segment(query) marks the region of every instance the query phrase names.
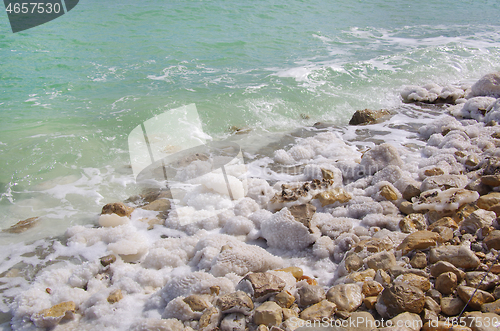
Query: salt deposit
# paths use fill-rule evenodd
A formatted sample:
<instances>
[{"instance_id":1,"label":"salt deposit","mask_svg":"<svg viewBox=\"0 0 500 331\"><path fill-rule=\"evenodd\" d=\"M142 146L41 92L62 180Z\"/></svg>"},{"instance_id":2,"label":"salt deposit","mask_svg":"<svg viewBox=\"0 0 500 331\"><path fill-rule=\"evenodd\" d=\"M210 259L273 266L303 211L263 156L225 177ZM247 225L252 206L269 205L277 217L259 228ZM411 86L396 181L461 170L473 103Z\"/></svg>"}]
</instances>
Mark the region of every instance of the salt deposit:
<instances>
[{"instance_id":1,"label":"salt deposit","mask_svg":"<svg viewBox=\"0 0 500 331\"><path fill-rule=\"evenodd\" d=\"M218 325L225 329L262 321L293 331L289 316L307 318L328 310L328 318L335 312L332 302L346 311L354 311L360 306L390 317L412 309L389 302L405 291L423 307L422 290L414 288L416 278L427 286L430 282L424 270L410 267L417 249L434 260L443 255L452 263L460 263L453 254L456 250L470 262L456 267L465 268L493 261L482 245L472 245L499 227L494 206L487 206L489 211L473 206L481 192L498 191L498 187L481 183L481 177L499 175L495 156L500 156L500 127L489 122L500 117L500 107L496 95L496 79L494 74L473 85L471 98L459 104L428 109L404 104L389 121L365 125L361 131L353 127L322 126L295 138L295 143L249 157L247 165L229 162L224 173L211 170L207 161L196 160L177 173L176 179L183 182L183 193L172 198L158 195L149 202L142 196L126 208L117 205L95 219L96 226L75 226L68 229L64 240L41 241L20 249L19 255L13 254L1 270L3 295L6 299L0 308L11 311L13 330L31 330L51 325L57 330L71 329L86 330L106 329L111 330L210 330ZM409 87L401 93L405 101L458 103L465 95L464 89L430 84L423 87ZM326 292L302 308L309 285ZM379 284L382 289L372 295L362 283ZM440 224L451 224L444 216L452 216L461 232ZM27 266L34 270L35 278L21 270ZM259 277L273 283L257 285ZM296 297L303 303L292 307ZM341 295L353 293L347 301ZM397 126L402 121L409 122L407 126ZM203 176L195 177L198 171L205 172Z\"/></svg>"}]
</instances>

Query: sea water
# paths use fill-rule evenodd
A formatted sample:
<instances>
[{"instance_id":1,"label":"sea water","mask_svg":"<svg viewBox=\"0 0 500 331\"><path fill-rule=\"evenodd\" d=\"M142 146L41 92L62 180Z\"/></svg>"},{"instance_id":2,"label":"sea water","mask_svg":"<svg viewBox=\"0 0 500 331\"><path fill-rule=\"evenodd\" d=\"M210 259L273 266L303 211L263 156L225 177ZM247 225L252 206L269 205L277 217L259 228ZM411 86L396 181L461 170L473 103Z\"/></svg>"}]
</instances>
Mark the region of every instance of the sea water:
<instances>
[{"instance_id":1,"label":"sea water","mask_svg":"<svg viewBox=\"0 0 500 331\"><path fill-rule=\"evenodd\" d=\"M269 0L246 2L224 1L161 1L157 0L108 2L93 0L82 0L71 12L55 20L29 30L12 34L5 13L0 19L0 228L4 229L23 219L39 216L41 221L36 227L21 234L0 233L1 256L0 274L14 265L13 251L22 252L24 243L63 234L70 225L95 224L101 207L108 202L124 200L138 191L131 167L127 142L130 132L146 120L184 105L195 104L205 133L216 140L226 139L236 129L250 129L248 145L265 145L274 134L321 122L344 125L356 109L398 108L402 103L399 93L404 85L433 83L462 85L472 83L486 73L500 70L500 4L496 1L328 1L322 0L279 2Z\"/></svg>"}]
</instances>

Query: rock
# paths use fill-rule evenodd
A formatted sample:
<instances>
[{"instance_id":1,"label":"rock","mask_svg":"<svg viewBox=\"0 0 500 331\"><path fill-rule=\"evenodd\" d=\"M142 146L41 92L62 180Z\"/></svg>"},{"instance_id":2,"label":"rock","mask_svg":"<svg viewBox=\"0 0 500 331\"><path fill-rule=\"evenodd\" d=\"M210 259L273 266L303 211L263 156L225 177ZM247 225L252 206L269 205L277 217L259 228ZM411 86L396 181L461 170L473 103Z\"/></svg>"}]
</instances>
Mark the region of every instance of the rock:
<instances>
[{"instance_id":1,"label":"rock","mask_svg":"<svg viewBox=\"0 0 500 331\"><path fill-rule=\"evenodd\" d=\"M396 148L388 143L384 143L371 149L364 153L364 154L359 165L358 174L361 177L367 175L372 175L378 171L385 168L390 165L394 165L400 167L404 164L403 163Z\"/></svg>"},{"instance_id":2,"label":"rock","mask_svg":"<svg viewBox=\"0 0 500 331\"><path fill-rule=\"evenodd\" d=\"M365 280L363 283L362 288L362 292L365 297L376 296L385 288L380 283L374 280Z\"/></svg>"},{"instance_id":3,"label":"rock","mask_svg":"<svg viewBox=\"0 0 500 331\"><path fill-rule=\"evenodd\" d=\"M295 297L289 292L285 290L286 291L282 291L279 293L274 297L274 301L281 307L284 308L288 308L292 306L292 305L295 301Z\"/></svg>"},{"instance_id":4,"label":"rock","mask_svg":"<svg viewBox=\"0 0 500 331\"><path fill-rule=\"evenodd\" d=\"M476 83L472 85L470 94L473 96L485 96L500 97L500 75L497 71L493 73L490 73L485 75L479 79Z\"/></svg>"},{"instance_id":5,"label":"rock","mask_svg":"<svg viewBox=\"0 0 500 331\"><path fill-rule=\"evenodd\" d=\"M258 326L256 330L257 331L269 331L269 328L265 325L262 324Z\"/></svg>"},{"instance_id":6,"label":"rock","mask_svg":"<svg viewBox=\"0 0 500 331\"><path fill-rule=\"evenodd\" d=\"M329 289L326 295L327 300L331 302L335 303L336 307L340 310L351 312L357 309L362 303L363 296L361 287L356 284L339 284Z\"/></svg>"},{"instance_id":7,"label":"rock","mask_svg":"<svg viewBox=\"0 0 500 331\"><path fill-rule=\"evenodd\" d=\"M362 260L360 256L355 253L348 255L345 259L345 266L346 270L350 273L350 272L359 270L363 265L363 258Z\"/></svg>"},{"instance_id":8,"label":"rock","mask_svg":"<svg viewBox=\"0 0 500 331\"><path fill-rule=\"evenodd\" d=\"M158 215L164 218L168 215L168 213L169 209L170 211L171 205L170 200L166 199L167 198L163 198L161 199L155 200L150 203L146 205L141 207L142 209L147 210L157 211L161 213Z\"/></svg>"},{"instance_id":9,"label":"rock","mask_svg":"<svg viewBox=\"0 0 500 331\"><path fill-rule=\"evenodd\" d=\"M459 269L449 262L441 261L440 261L430 266L430 271L432 276L437 278L437 277L443 273L449 272L453 272L457 277L457 281L460 282L465 278L465 272Z\"/></svg>"},{"instance_id":10,"label":"rock","mask_svg":"<svg viewBox=\"0 0 500 331\"><path fill-rule=\"evenodd\" d=\"M198 325L199 330L204 331L211 331L216 330L216 329L219 324L219 320L220 322L221 315L220 311L216 308L212 306L206 309L201 316L199 320Z\"/></svg>"},{"instance_id":11,"label":"rock","mask_svg":"<svg viewBox=\"0 0 500 331\"><path fill-rule=\"evenodd\" d=\"M381 269L377 270L375 275L373 279L374 280L381 284L385 287L391 283L391 278L389 274L385 271Z\"/></svg>"},{"instance_id":12,"label":"rock","mask_svg":"<svg viewBox=\"0 0 500 331\"><path fill-rule=\"evenodd\" d=\"M356 125L369 124L377 122L382 118L391 115L389 111L384 109L378 110L365 109L363 110L357 110L353 115L349 123L349 125Z\"/></svg>"},{"instance_id":13,"label":"rock","mask_svg":"<svg viewBox=\"0 0 500 331\"><path fill-rule=\"evenodd\" d=\"M469 181L466 175L446 175L442 174L436 176L428 177L422 182L421 189L422 192L427 191L433 189L439 189L443 191L452 188L460 188L460 189L465 187Z\"/></svg>"},{"instance_id":14,"label":"rock","mask_svg":"<svg viewBox=\"0 0 500 331\"><path fill-rule=\"evenodd\" d=\"M180 320L172 318L166 319L148 318L144 318L146 319L141 319L139 323L135 325L133 329L137 331L184 331L193 330L190 328L184 328L183 324ZM70 328L66 328L67 331Z\"/></svg>"},{"instance_id":15,"label":"rock","mask_svg":"<svg viewBox=\"0 0 500 331\"><path fill-rule=\"evenodd\" d=\"M313 285L318 285L318 283L315 279L308 276L303 276L297 281L301 281L304 280L308 283L306 284Z\"/></svg>"},{"instance_id":16,"label":"rock","mask_svg":"<svg viewBox=\"0 0 500 331\"><path fill-rule=\"evenodd\" d=\"M488 194L491 190L491 187L487 185L483 184L480 178L473 180L467 184L465 188L469 190L478 192L480 195L484 195Z\"/></svg>"},{"instance_id":17,"label":"rock","mask_svg":"<svg viewBox=\"0 0 500 331\"><path fill-rule=\"evenodd\" d=\"M498 174L494 175L486 175L481 177L481 183L490 186L495 187L500 186L500 175Z\"/></svg>"},{"instance_id":18,"label":"rock","mask_svg":"<svg viewBox=\"0 0 500 331\"><path fill-rule=\"evenodd\" d=\"M358 253L362 251L366 248L367 251L372 253L384 251L389 250L393 248L393 243L389 240L382 239L378 238L372 238L370 239L362 240L357 243L354 247L354 252Z\"/></svg>"},{"instance_id":19,"label":"rock","mask_svg":"<svg viewBox=\"0 0 500 331\"><path fill-rule=\"evenodd\" d=\"M458 280L456 274L452 272L447 272L440 274L437 278L435 284L435 288L440 292L445 295L447 295L452 294L458 285Z\"/></svg>"},{"instance_id":20,"label":"rock","mask_svg":"<svg viewBox=\"0 0 500 331\"><path fill-rule=\"evenodd\" d=\"M336 202L345 203L352 199L352 195L346 191L342 188L334 188L334 189L326 191L324 191L320 193L313 198L318 199L323 207L327 205L332 204Z\"/></svg>"},{"instance_id":21,"label":"rock","mask_svg":"<svg viewBox=\"0 0 500 331\"><path fill-rule=\"evenodd\" d=\"M32 315L31 319L35 325L40 328L48 328L56 326L63 319L68 319L72 318L74 313L76 310L76 304L72 301L67 301L53 306L50 308L42 310Z\"/></svg>"},{"instance_id":22,"label":"rock","mask_svg":"<svg viewBox=\"0 0 500 331\"><path fill-rule=\"evenodd\" d=\"M105 267L116 261L116 256L112 254L110 254L100 258L101 265L104 267Z\"/></svg>"},{"instance_id":23,"label":"rock","mask_svg":"<svg viewBox=\"0 0 500 331\"><path fill-rule=\"evenodd\" d=\"M399 227L403 233L412 233L421 230L425 230L427 227L427 222L424 215L418 213L414 213L409 215L408 215L402 219L399 223Z\"/></svg>"},{"instance_id":24,"label":"rock","mask_svg":"<svg viewBox=\"0 0 500 331\"><path fill-rule=\"evenodd\" d=\"M487 211L483 209L478 209L465 218L460 225L460 230L468 233L475 234L477 230L486 226L488 227L492 225L493 221L496 217L496 214L492 211Z\"/></svg>"},{"instance_id":25,"label":"rock","mask_svg":"<svg viewBox=\"0 0 500 331\"><path fill-rule=\"evenodd\" d=\"M371 296L373 297L366 297L363 299L363 303L367 309L371 309L370 310L375 308L375 305L377 301L377 297L375 296Z\"/></svg>"},{"instance_id":26,"label":"rock","mask_svg":"<svg viewBox=\"0 0 500 331\"><path fill-rule=\"evenodd\" d=\"M458 188L454 188L443 191L437 189L426 191L421 194L413 203L413 209L417 211L426 209L440 212L448 210L452 211L457 209L464 204L475 202L479 198L479 194L477 192Z\"/></svg>"},{"instance_id":27,"label":"rock","mask_svg":"<svg viewBox=\"0 0 500 331\"><path fill-rule=\"evenodd\" d=\"M377 322L372 315L368 312L360 311L356 311L351 314L345 321L345 327L342 327L342 331L377 331L377 326L376 328ZM323 329L323 331L330 331L327 329ZM334 331L340 331L339 329Z\"/></svg>"},{"instance_id":28,"label":"rock","mask_svg":"<svg viewBox=\"0 0 500 331\"><path fill-rule=\"evenodd\" d=\"M481 311L484 313L494 313L500 315L500 300L497 300L491 303L486 303L481 306ZM500 323L500 319L499 317L499 321Z\"/></svg>"},{"instance_id":29,"label":"rock","mask_svg":"<svg viewBox=\"0 0 500 331\"><path fill-rule=\"evenodd\" d=\"M250 273L243 278L241 282L248 280L253 290L252 295L255 300L262 301L266 298L275 293L281 292L286 285L284 281L280 278L270 273Z\"/></svg>"},{"instance_id":30,"label":"rock","mask_svg":"<svg viewBox=\"0 0 500 331\"><path fill-rule=\"evenodd\" d=\"M500 250L500 230L493 230L483 241L483 242L488 248L489 249L493 249Z\"/></svg>"},{"instance_id":31,"label":"rock","mask_svg":"<svg viewBox=\"0 0 500 331\"><path fill-rule=\"evenodd\" d=\"M219 297L217 300L216 304L223 313L229 313L238 312L243 314L248 315L249 313L254 307L252 299L243 291L238 291Z\"/></svg>"},{"instance_id":32,"label":"rock","mask_svg":"<svg viewBox=\"0 0 500 331\"><path fill-rule=\"evenodd\" d=\"M440 226L447 227L453 229L458 229L459 226L458 225L451 217L444 217L429 225L427 228L428 231L432 231L435 228Z\"/></svg>"},{"instance_id":33,"label":"rock","mask_svg":"<svg viewBox=\"0 0 500 331\"><path fill-rule=\"evenodd\" d=\"M468 154L466 161L465 160L465 165L469 168L474 168L478 165L480 161L476 154L470 154L469 156Z\"/></svg>"},{"instance_id":34,"label":"rock","mask_svg":"<svg viewBox=\"0 0 500 331\"><path fill-rule=\"evenodd\" d=\"M432 248L429 255L429 259L430 263L435 263L441 261L450 262L455 266L459 268L471 269L479 266L480 262L479 258L468 247L464 246L443 246L436 248Z\"/></svg>"},{"instance_id":35,"label":"rock","mask_svg":"<svg viewBox=\"0 0 500 331\"><path fill-rule=\"evenodd\" d=\"M383 251L378 253L377 253L370 256L365 259L365 262L368 267L376 271L377 269L387 270L397 263L393 254L387 251Z\"/></svg>"},{"instance_id":36,"label":"rock","mask_svg":"<svg viewBox=\"0 0 500 331\"><path fill-rule=\"evenodd\" d=\"M467 285L475 288L479 286L479 289L484 290L489 290L495 287L500 281L500 276L496 275L492 273L488 273L477 271L472 272L467 272L465 278Z\"/></svg>"},{"instance_id":37,"label":"rock","mask_svg":"<svg viewBox=\"0 0 500 331\"><path fill-rule=\"evenodd\" d=\"M417 252L410 261L411 266L414 268L422 269L426 267L427 265L427 256L426 254L421 252Z\"/></svg>"},{"instance_id":38,"label":"rock","mask_svg":"<svg viewBox=\"0 0 500 331\"><path fill-rule=\"evenodd\" d=\"M191 310L197 312L201 312L205 310L207 308L211 306L209 300L207 300L206 296L194 294L188 296L183 299L184 302L190 306Z\"/></svg>"},{"instance_id":39,"label":"rock","mask_svg":"<svg viewBox=\"0 0 500 331\"><path fill-rule=\"evenodd\" d=\"M376 305L377 312L382 316L392 318L403 312L409 312L418 314L421 313L424 307L425 300L424 293L419 288L403 283L393 283L384 289L380 295Z\"/></svg>"},{"instance_id":40,"label":"rock","mask_svg":"<svg viewBox=\"0 0 500 331\"><path fill-rule=\"evenodd\" d=\"M116 202L114 203L110 203L105 205L102 209L101 214L113 214L113 213L119 216L130 216L134 209L133 207L130 207L121 202Z\"/></svg>"},{"instance_id":41,"label":"rock","mask_svg":"<svg viewBox=\"0 0 500 331\"><path fill-rule=\"evenodd\" d=\"M413 274L426 278L430 277L429 276L424 270L416 269L409 269L398 265L394 265L396 266L391 267L389 271L392 276L393 279L405 274Z\"/></svg>"},{"instance_id":42,"label":"rock","mask_svg":"<svg viewBox=\"0 0 500 331\"><path fill-rule=\"evenodd\" d=\"M299 296L299 305L305 307L314 304L318 303L326 298L325 292L322 286L316 285L311 285L307 284L299 288L297 292Z\"/></svg>"},{"instance_id":43,"label":"rock","mask_svg":"<svg viewBox=\"0 0 500 331\"><path fill-rule=\"evenodd\" d=\"M310 203L306 203L308 204L295 205L290 207L289 209L290 213L294 216L294 218L308 228L310 228L310 222L316 211L316 207Z\"/></svg>"},{"instance_id":44,"label":"rock","mask_svg":"<svg viewBox=\"0 0 500 331\"><path fill-rule=\"evenodd\" d=\"M413 209L413 205L411 202L407 201L402 201L399 206L399 208L400 212L406 215L407 215L414 213L419 212L421 211L416 211Z\"/></svg>"},{"instance_id":45,"label":"rock","mask_svg":"<svg viewBox=\"0 0 500 331\"><path fill-rule=\"evenodd\" d=\"M276 326L281 324L283 319L282 312L282 308L272 301L267 301L263 303L263 304L256 308L253 316L253 320L254 324L258 325L263 324L269 327L272 326Z\"/></svg>"},{"instance_id":46,"label":"rock","mask_svg":"<svg viewBox=\"0 0 500 331\"><path fill-rule=\"evenodd\" d=\"M328 300L324 300L311 306L303 310L299 315L301 319L308 321L320 321L324 319L328 319L336 310L336 305Z\"/></svg>"},{"instance_id":47,"label":"rock","mask_svg":"<svg viewBox=\"0 0 500 331\"><path fill-rule=\"evenodd\" d=\"M442 296L440 292L434 289L430 289L425 295L431 298L438 303L440 303Z\"/></svg>"},{"instance_id":48,"label":"rock","mask_svg":"<svg viewBox=\"0 0 500 331\"><path fill-rule=\"evenodd\" d=\"M497 331L500 326L500 318L497 314L491 313L471 312L467 312L463 315L463 319L466 325L472 329L472 331Z\"/></svg>"},{"instance_id":49,"label":"rock","mask_svg":"<svg viewBox=\"0 0 500 331\"><path fill-rule=\"evenodd\" d=\"M283 319L286 320L292 318L298 318L298 312L301 310L297 309L294 309L282 308L283 315Z\"/></svg>"},{"instance_id":50,"label":"rock","mask_svg":"<svg viewBox=\"0 0 500 331\"><path fill-rule=\"evenodd\" d=\"M7 229L5 229L1 232L16 233L21 233L35 226L39 222L40 218L38 217L33 217L26 219L18 222Z\"/></svg>"},{"instance_id":51,"label":"rock","mask_svg":"<svg viewBox=\"0 0 500 331\"><path fill-rule=\"evenodd\" d=\"M425 297L424 308L425 308L438 314L441 312L441 306L432 298L428 296Z\"/></svg>"},{"instance_id":52,"label":"rock","mask_svg":"<svg viewBox=\"0 0 500 331\"><path fill-rule=\"evenodd\" d=\"M425 323L421 331L473 331L469 328L464 326L458 325L452 325L450 322L433 320Z\"/></svg>"},{"instance_id":53,"label":"rock","mask_svg":"<svg viewBox=\"0 0 500 331\"><path fill-rule=\"evenodd\" d=\"M495 205L489 208L488 210L491 211L496 212L494 213L498 216L496 217L500 217L500 204L496 204L498 205Z\"/></svg>"},{"instance_id":54,"label":"rock","mask_svg":"<svg viewBox=\"0 0 500 331\"><path fill-rule=\"evenodd\" d=\"M476 310L480 310L483 304L495 301L494 296L489 293L478 289L475 293L473 297L472 296L475 289L471 287L461 285L457 289L457 294L464 302L468 302L471 297L472 299L469 303L470 307Z\"/></svg>"},{"instance_id":55,"label":"rock","mask_svg":"<svg viewBox=\"0 0 500 331\"><path fill-rule=\"evenodd\" d=\"M246 320L245 315L238 313L233 313L225 316L222 320L220 324L220 330L223 331L245 331L246 327Z\"/></svg>"},{"instance_id":56,"label":"rock","mask_svg":"<svg viewBox=\"0 0 500 331\"><path fill-rule=\"evenodd\" d=\"M386 200L393 201L398 199L398 195L397 194L392 187L388 185L385 185L380 188L380 195L386 199Z\"/></svg>"},{"instance_id":57,"label":"rock","mask_svg":"<svg viewBox=\"0 0 500 331\"><path fill-rule=\"evenodd\" d=\"M303 275L303 271L302 268L298 267L285 267L287 268L278 269L275 271L280 271L289 272L295 277L297 281L300 280Z\"/></svg>"},{"instance_id":58,"label":"rock","mask_svg":"<svg viewBox=\"0 0 500 331\"><path fill-rule=\"evenodd\" d=\"M432 246L436 246L438 241L440 237L437 233L425 230L412 233L406 237L403 241L397 248L397 250L402 250L403 255L405 255L411 251L415 249L424 249L428 248Z\"/></svg>"},{"instance_id":59,"label":"rock","mask_svg":"<svg viewBox=\"0 0 500 331\"><path fill-rule=\"evenodd\" d=\"M426 169L424 172L424 176L439 176L444 174L445 173L441 168L437 167L432 167L434 168Z\"/></svg>"},{"instance_id":60,"label":"rock","mask_svg":"<svg viewBox=\"0 0 500 331\"><path fill-rule=\"evenodd\" d=\"M438 321L438 314L435 312L431 310L424 308L424 313L423 320L424 324L430 321ZM440 308L439 311L441 310Z\"/></svg>"},{"instance_id":61,"label":"rock","mask_svg":"<svg viewBox=\"0 0 500 331\"><path fill-rule=\"evenodd\" d=\"M493 292L493 294L495 298L496 299L500 299L500 286L497 286Z\"/></svg>"},{"instance_id":62,"label":"rock","mask_svg":"<svg viewBox=\"0 0 500 331\"><path fill-rule=\"evenodd\" d=\"M409 184L408 184L404 190L403 194L403 198L406 200L411 201L411 198L419 196L421 193L420 187L417 187L417 185L411 183Z\"/></svg>"},{"instance_id":63,"label":"rock","mask_svg":"<svg viewBox=\"0 0 500 331\"><path fill-rule=\"evenodd\" d=\"M459 314L465 306L465 302L459 298L451 297L443 297L441 300L441 310L443 314L450 316L454 316Z\"/></svg>"},{"instance_id":64,"label":"rock","mask_svg":"<svg viewBox=\"0 0 500 331\"><path fill-rule=\"evenodd\" d=\"M367 279L374 279L376 273L374 269L369 269L364 271L358 272L354 272L348 275L345 280L346 283L351 283L362 282L366 280Z\"/></svg>"},{"instance_id":65,"label":"rock","mask_svg":"<svg viewBox=\"0 0 500 331\"><path fill-rule=\"evenodd\" d=\"M407 330L416 331L420 331L422 324L423 324L421 319L419 315L413 313L405 312L398 315L390 320L391 324L392 325L397 327L406 328Z\"/></svg>"},{"instance_id":66,"label":"rock","mask_svg":"<svg viewBox=\"0 0 500 331\"><path fill-rule=\"evenodd\" d=\"M412 273L408 273L406 274L402 274L395 278L394 280L395 284L396 282L403 283L419 288L421 291L426 292L430 289L431 285L429 280L427 277L423 277Z\"/></svg>"},{"instance_id":67,"label":"rock","mask_svg":"<svg viewBox=\"0 0 500 331\"><path fill-rule=\"evenodd\" d=\"M487 210L490 210L490 208L496 205L500 204L500 193L498 192L491 192L491 193L484 195L480 197L479 198L476 203L479 208Z\"/></svg>"},{"instance_id":68,"label":"rock","mask_svg":"<svg viewBox=\"0 0 500 331\"><path fill-rule=\"evenodd\" d=\"M111 304L117 303L118 302L123 299L123 295L121 289L116 289L118 290L115 290L108 296L107 301Z\"/></svg>"}]
</instances>

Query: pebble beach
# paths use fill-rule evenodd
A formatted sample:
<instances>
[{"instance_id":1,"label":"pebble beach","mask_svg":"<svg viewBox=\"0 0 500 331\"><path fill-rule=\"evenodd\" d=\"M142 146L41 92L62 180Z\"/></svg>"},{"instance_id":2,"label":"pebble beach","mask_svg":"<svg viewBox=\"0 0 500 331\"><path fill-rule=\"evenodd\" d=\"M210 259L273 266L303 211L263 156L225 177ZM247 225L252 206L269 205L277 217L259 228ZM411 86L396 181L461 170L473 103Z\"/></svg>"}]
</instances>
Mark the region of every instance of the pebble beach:
<instances>
[{"instance_id":1,"label":"pebble beach","mask_svg":"<svg viewBox=\"0 0 500 331\"><path fill-rule=\"evenodd\" d=\"M226 163L224 177L231 185L231 193L222 184L223 173L211 172L193 179L188 175L200 173L210 162L210 156L191 159L177 175L179 180L190 184L179 197L161 183L125 200L104 205L94 224L70 226L63 236L25 246L28 258L39 260L38 269L27 272L13 259L9 270L0 275L3 296L8 298L9 314L2 314L2 322L15 330L222 330L385 330L425 331L436 330L497 330L500 325L500 223L500 98L500 73L490 73L471 85L440 85L406 86L401 92L402 105L392 109L356 111L348 126L321 122L286 133L270 145L246 150L252 131L237 132L227 139L241 144L242 160ZM29 219L6 230L21 231L37 221Z\"/></svg>"}]
</instances>

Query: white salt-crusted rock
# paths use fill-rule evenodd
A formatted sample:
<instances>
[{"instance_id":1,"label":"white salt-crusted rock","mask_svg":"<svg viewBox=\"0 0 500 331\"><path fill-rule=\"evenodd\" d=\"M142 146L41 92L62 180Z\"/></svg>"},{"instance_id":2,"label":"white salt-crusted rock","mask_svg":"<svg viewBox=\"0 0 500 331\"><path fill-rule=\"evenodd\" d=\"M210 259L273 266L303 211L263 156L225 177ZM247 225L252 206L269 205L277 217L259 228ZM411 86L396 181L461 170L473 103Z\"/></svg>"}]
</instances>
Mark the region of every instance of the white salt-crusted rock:
<instances>
[{"instance_id":1,"label":"white salt-crusted rock","mask_svg":"<svg viewBox=\"0 0 500 331\"><path fill-rule=\"evenodd\" d=\"M131 331L149 331L153 330L158 331L186 331L184 326L182 322L176 319L162 319L148 318L138 322L132 326Z\"/></svg>"},{"instance_id":2,"label":"white salt-crusted rock","mask_svg":"<svg viewBox=\"0 0 500 331\"><path fill-rule=\"evenodd\" d=\"M244 198L237 203L234 208L234 212L236 216L242 216L247 217L252 213L260 209L260 208L257 202L256 203L253 199L246 197L248 198Z\"/></svg>"},{"instance_id":3,"label":"white salt-crusted rock","mask_svg":"<svg viewBox=\"0 0 500 331\"><path fill-rule=\"evenodd\" d=\"M209 235L200 240L195 248L195 254L190 264L200 269L209 270L215 275L219 276L233 272L240 275L251 271L253 272L264 271L281 267L283 263L282 259L269 253L261 247L246 244L229 235Z\"/></svg>"},{"instance_id":4,"label":"white salt-crusted rock","mask_svg":"<svg viewBox=\"0 0 500 331\"><path fill-rule=\"evenodd\" d=\"M457 130L463 129L461 124L458 120L453 117L447 115L442 117L438 118L432 122L419 128L419 133L424 139L428 139L432 134L438 133L442 133L445 129L448 130L459 129Z\"/></svg>"},{"instance_id":5,"label":"white salt-crusted rock","mask_svg":"<svg viewBox=\"0 0 500 331\"><path fill-rule=\"evenodd\" d=\"M481 122L484 118L487 109L492 103L496 101L496 99L491 97L475 97L469 99L463 106L454 108L451 112L453 116L457 117L466 118L471 118Z\"/></svg>"},{"instance_id":6,"label":"white salt-crusted rock","mask_svg":"<svg viewBox=\"0 0 500 331\"><path fill-rule=\"evenodd\" d=\"M289 153L282 149L281 149L274 151L274 160L278 163L287 165L291 165L296 163L296 162L292 156Z\"/></svg>"},{"instance_id":7,"label":"white salt-crusted rock","mask_svg":"<svg viewBox=\"0 0 500 331\"><path fill-rule=\"evenodd\" d=\"M330 256L333 253L334 249L334 243L332 239L330 237L326 236L321 236L321 237L317 239L315 243L313 245L313 253L316 257L321 258L326 258Z\"/></svg>"},{"instance_id":8,"label":"white salt-crusted rock","mask_svg":"<svg viewBox=\"0 0 500 331\"><path fill-rule=\"evenodd\" d=\"M217 278L208 273L199 271L201 272L194 272L176 276L169 280L160 293L162 299L166 304L178 297L185 297L192 294L210 294L210 287L215 286L219 286L220 296L234 291L235 285L232 281L224 277L219 277Z\"/></svg>"},{"instance_id":9,"label":"white salt-crusted rock","mask_svg":"<svg viewBox=\"0 0 500 331\"><path fill-rule=\"evenodd\" d=\"M471 88L471 96L491 96L496 98L500 97L500 72L496 72L487 74L477 81Z\"/></svg>"},{"instance_id":10,"label":"white salt-crusted rock","mask_svg":"<svg viewBox=\"0 0 500 331\"><path fill-rule=\"evenodd\" d=\"M487 122L493 121L500 122L500 99L498 99L490 105L487 110L486 116L485 117L484 122L489 123Z\"/></svg>"},{"instance_id":11,"label":"white salt-crusted rock","mask_svg":"<svg viewBox=\"0 0 500 331\"><path fill-rule=\"evenodd\" d=\"M368 227L373 227L386 228L392 231L397 231L399 227L399 223L402 217L395 215L372 214L369 214L362 219L361 224Z\"/></svg>"},{"instance_id":12,"label":"white salt-crusted rock","mask_svg":"<svg viewBox=\"0 0 500 331\"><path fill-rule=\"evenodd\" d=\"M170 301L165 308L161 318L167 318L165 319L173 318L177 319L181 321L187 321L201 318L202 312L194 311L191 308L184 300L185 296L180 296Z\"/></svg>"},{"instance_id":13,"label":"white salt-crusted rock","mask_svg":"<svg viewBox=\"0 0 500 331\"><path fill-rule=\"evenodd\" d=\"M98 222L100 226L107 227L113 227L121 225L128 224L130 221L129 217L125 216L119 216L116 214L103 214L105 215L100 215L99 218Z\"/></svg>"},{"instance_id":14,"label":"white salt-crusted rock","mask_svg":"<svg viewBox=\"0 0 500 331\"><path fill-rule=\"evenodd\" d=\"M382 169L391 165L393 165L401 167L403 164L396 148L388 143L384 143L371 149L364 154L359 165L358 170L358 176L361 177L367 175L371 175Z\"/></svg>"},{"instance_id":15,"label":"white salt-crusted rock","mask_svg":"<svg viewBox=\"0 0 500 331\"><path fill-rule=\"evenodd\" d=\"M332 217L330 214L317 212L314 217L312 222L319 228L322 234L330 237L331 238L337 238L340 234L348 232L353 228L353 226L358 224L360 221L352 218L340 217Z\"/></svg>"},{"instance_id":16,"label":"white salt-crusted rock","mask_svg":"<svg viewBox=\"0 0 500 331\"><path fill-rule=\"evenodd\" d=\"M442 87L436 84L430 83L421 87L419 86L405 86L401 94L403 101L408 102L433 102L437 100L442 90Z\"/></svg>"},{"instance_id":17,"label":"white salt-crusted rock","mask_svg":"<svg viewBox=\"0 0 500 331\"><path fill-rule=\"evenodd\" d=\"M251 214L248 218L253 221L256 227L256 228L260 229L260 226L263 221L272 219L273 213L269 211L264 209L261 209Z\"/></svg>"},{"instance_id":18,"label":"white salt-crusted rock","mask_svg":"<svg viewBox=\"0 0 500 331\"><path fill-rule=\"evenodd\" d=\"M186 265L189 260L194 254L194 247L198 239L190 237L183 237L181 238L165 238L157 240L151 248L141 265L146 268L163 269L161 268L170 267L174 268Z\"/></svg>"},{"instance_id":19,"label":"white salt-crusted rock","mask_svg":"<svg viewBox=\"0 0 500 331\"><path fill-rule=\"evenodd\" d=\"M261 225L261 236L266 239L267 243L270 247L292 250L298 250L303 249L313 243L319 236L319 234L312 234L308 228L294 218L287 208L283 208L282 210L274 214L272 218L263 222Z\"/></svg>"},{"instance_id":20,"label":"white salt-crusted rock","mask_svg":"<svg viewBox=\"0 0 500 331\"><path fill-rule=\"evenodd\" d=\"M272 269L281 268L284 263L281 257L275 256L271 254L262 248L254 245L250 245L240 242L232 242L223 246L220 253L214 258L210 271L212 274L218 277L223 276L229 273L234 273L242 276L250 272L263 272Z\"/></svg>"},{"instance_id":21,"label":"white salt-crusted rock","mask_svg":"<svg viewBox=\"0 0 500 331\"><path fill-rule=\"evenodd\" d=\"M266 180L258 178L248 178L248 189L247 196L252 199L258 204L263 207L267 205L267 204L275 194L274 190L269 184Z\"/></svg>"},{"instance_id":22,"label":"white salt-crusted rock","mask_svg":"<svg viewBox=\"0 0 500 331\"><path fill-rule=\"evenodd\" d=\"M474 202L479 198L478 192L455 188L443 191L436 189L423 192L418 199L414 198L413 205L413 210L425 210L425 209L438 211L451 210L455 210L464 204Z\"/></svg>"},{"instance_id":23,"label":"white salt-crusted rock","mask_svg":"<svg viewBox=\"0 0 500 331\"><path fill-rule=\"evenodd\" d=\"M197 178L196 181L197 183L201 183L204 187L222 195L229 196L229 192L228 187L229 186L233 199L239 200L245 196L245 190L242 181L235 177L231 175L227 174L228 184L226 181L222 173L209 173L204 175Z\"/></svg>"},{"instance_id":24,"label":"white salt-crusted rock","mask_svg":"<svg viewBox=\"0 0 500 331\"><path fill-rule=\"evenodd\" d=\"M250 233L255 227L254 223L246 217L240 216L235 216L226 221L226 222L223 228L222 227L222 232L226 233L230 235L246 235Z\"/></svg>"}]
</instances>

